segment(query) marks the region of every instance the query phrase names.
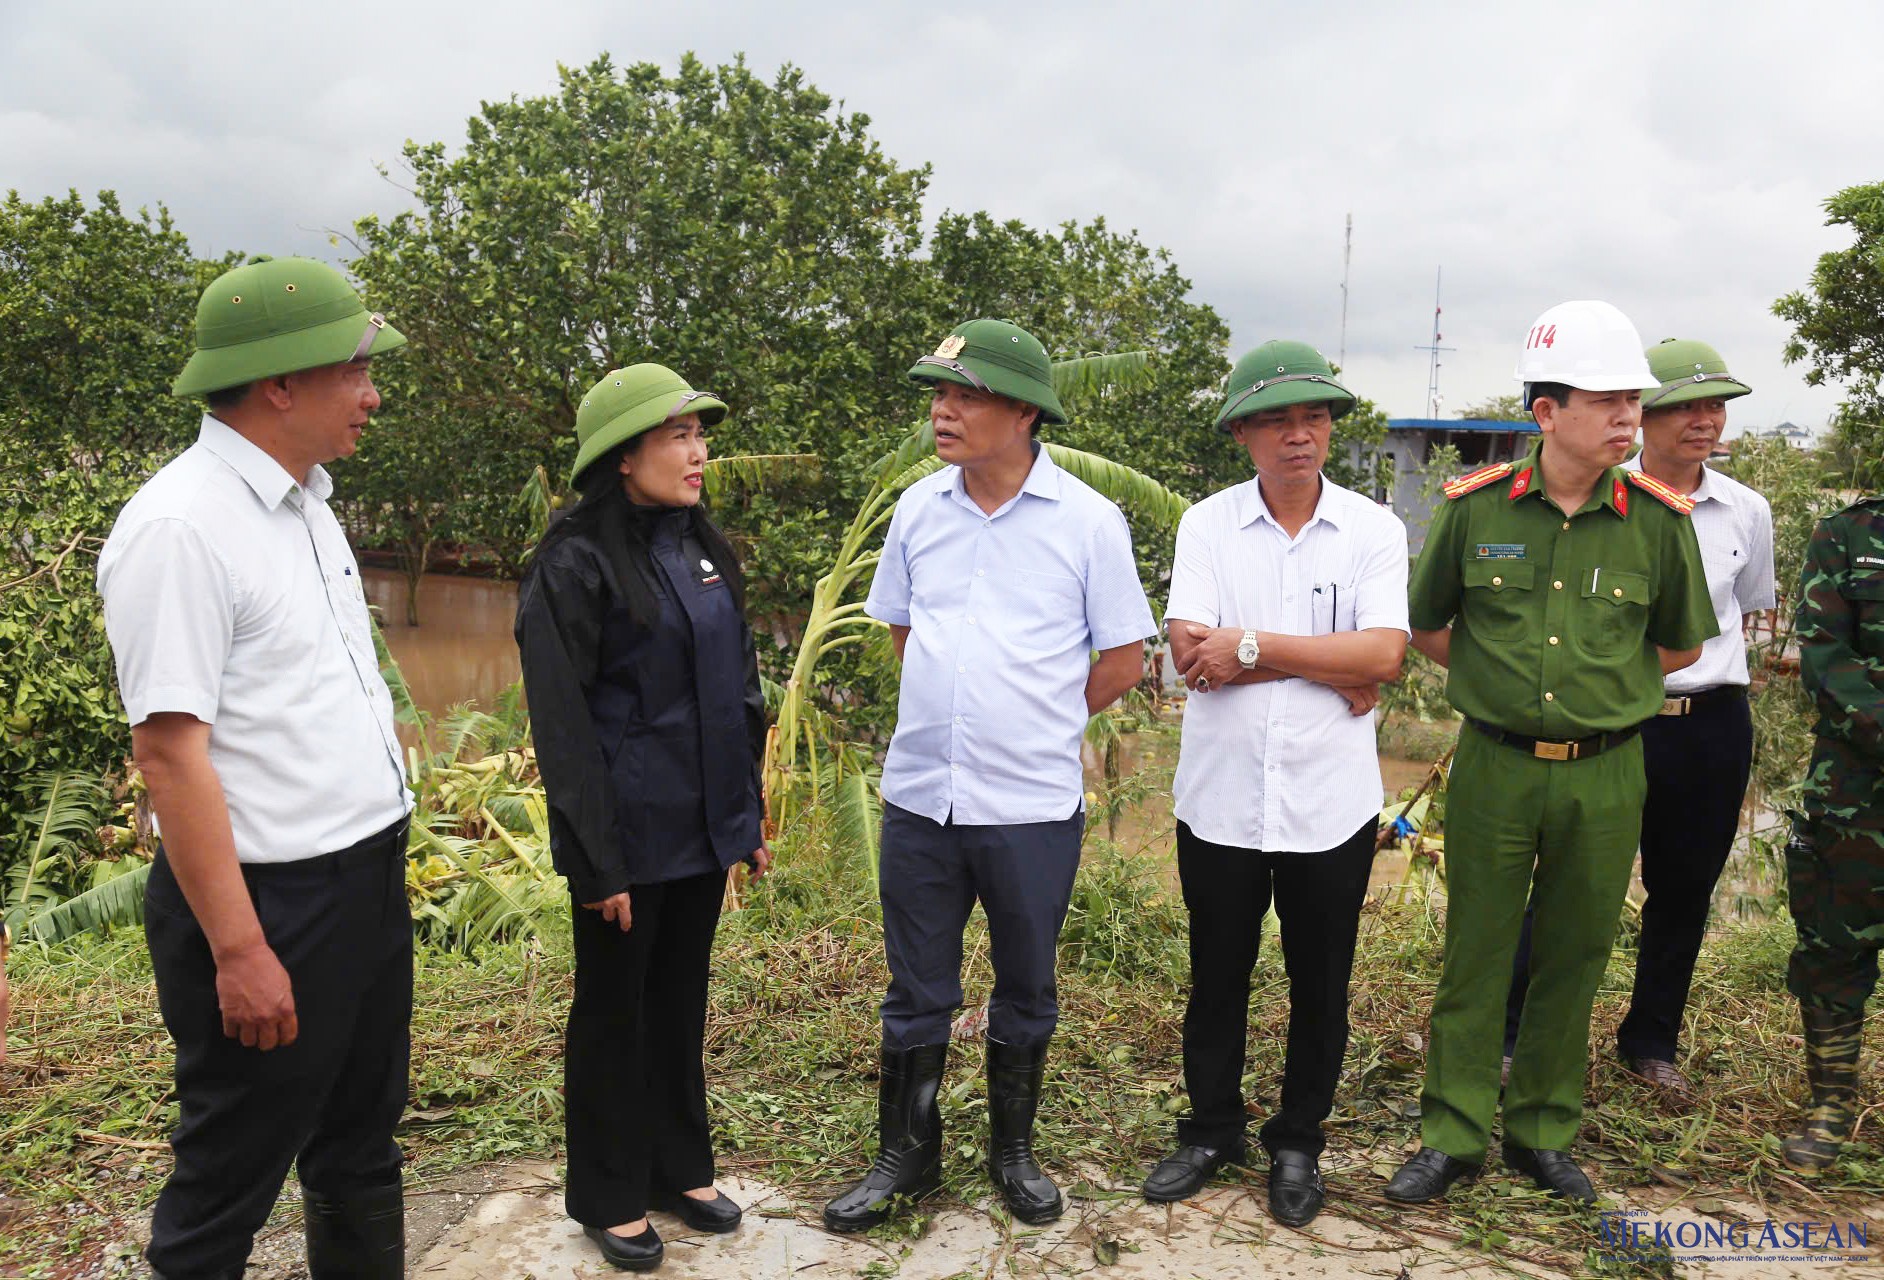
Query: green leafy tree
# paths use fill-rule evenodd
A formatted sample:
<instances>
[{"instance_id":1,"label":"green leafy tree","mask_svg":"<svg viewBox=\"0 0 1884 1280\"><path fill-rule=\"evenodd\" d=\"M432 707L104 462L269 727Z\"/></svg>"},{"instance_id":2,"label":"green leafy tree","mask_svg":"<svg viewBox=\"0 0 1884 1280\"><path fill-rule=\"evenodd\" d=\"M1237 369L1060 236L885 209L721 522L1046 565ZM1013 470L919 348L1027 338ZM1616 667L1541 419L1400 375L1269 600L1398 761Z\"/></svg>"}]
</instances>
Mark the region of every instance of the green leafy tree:
<instances>
[{"instance_id":1,"label":"green leafy tree","mask_svg":"<svg viewBox=\"0 0 1884 1280\"><path fill-rule=\"evenodd\" d=\"M353 269L414 343L386 365L384 425L341 486L361 525L393 521L411 547L442 539L485 544L513 568L529 543L528 515L507 499L539 463L561 483L574 456L573 424L581 395L607 369L657 359L728 401L735 413L716 435L718 452L815 453L825 461L819 476L790 494L748 493L743 508L722 515L756 562L754 607L762 616L808 598L821 547L838 527L826 511L861 460L881 453L910 410L898 375L917 336L929 333L927 269L917 258L926 170L899 169L867 135L868 117L844 112L789 65L767 83L738 61L715 69L688 55L670 77L651 64L617 67L606 55L581 68L563 68L554 95L484 104L456 155L438 143L409 143L404 153L417 210L355 224Z\"/></svg>"},{"instance_id":2,"label":"green leafy tree","mask_svg":"<svg viewBox=\"0 0 1884 1280\"><path fill-rule=\"evenodd\" d=\"M1844 482L1871 490L1884 481L1884 186L1883 182L1848 187L1825 200L1826 225L1848 227L1854 235L1849 247L1820 255L1807 288L1782 296L1773 306L1774 313L1795 327L1782 352L1786 363L1807 363L1807 384L1843 383L1849 398L1833 422L1831 453L1845 465Z\"/></svg>"},{"instance_id":3,"label":"green leafy tree","mask_svg":"<svg viewBox=\"0 0 1884 1280\"><path fill-rule=\"evenodd\" d=\"M191 350L196 297L224 263L198 261L164 209L128 216L109 190L89 204L76 193L29 203L12 191L0 205L0 368L8 372L0 381L0 842L0 864L15 856L35 805L29 777L44 769L100 774L116 768L129 748L94 578L97 553L120 507L151 472L192 440L202 409L167 392Z\"/></svg>"}]
</instances>

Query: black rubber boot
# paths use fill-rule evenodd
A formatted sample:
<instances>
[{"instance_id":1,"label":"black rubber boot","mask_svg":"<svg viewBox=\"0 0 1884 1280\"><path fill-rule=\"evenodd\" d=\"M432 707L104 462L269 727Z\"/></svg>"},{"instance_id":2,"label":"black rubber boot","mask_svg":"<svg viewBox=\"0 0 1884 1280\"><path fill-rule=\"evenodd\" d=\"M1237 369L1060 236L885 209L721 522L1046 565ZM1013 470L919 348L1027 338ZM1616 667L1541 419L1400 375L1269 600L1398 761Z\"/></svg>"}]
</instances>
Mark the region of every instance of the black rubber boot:
<instances>
[{"instance_id":1,"label":"black rubber boot","mask_svg":"<svg viewBox=\"0 0 1884 1280\"><path fill-rule=\"evenodd\" d=\"M1863 1028L1863 1012L1830 1011L1801 1007L1810 1095L1809 1107L1799 1127L1782 1144L1782 1158L1791 1168L1811 1172L1831 1167L1853 1130L1857 1113L1857 1091Z\"/></svg>"},{"instance_id":2,"label":"black rubber boot","mask_svg":"<svg viewBox=\"0 0 1884 1280\"><path fill-rule=\"evenodd\" d=\"M879 1093L879 1149L876 1159L864 1178L827 1203L822 1214L826 1229L839 1232L865 1231L888 1218L893 1199L919 1200L941 1186L941 1125L937 1100L949 1045L944 1043L903 1050L882 1047Z\"/></svg>"},{"instance_id":3,"label":"black rubber boot","mask_svg":"<svg viewBox=\"0 0 1884 1280\"><path fill-rule=\"evenodd\" d=\"M354 1190L336 1197L303 1186L304 1226L310 1280L404 1280L405 1248L402 1187L398 1182Z\"/></svg>"},{"instance_id":4,"label":"black rubber boot","mask_svg":"<svg viewBox=\"0 0 1884 1280\"><path fill-rule=\"evenodd\" d=\"M1019 1221L1035 1225L1053 1221L1062 1215L1065 1205L1058 1189L1037 1164L1032 1148L1032 1136L1046 1063L1047 1040L1026 1048L987 1040L987 1078L990 1120L989 1173L1009 1210Z\"/></svg>"}]
</instances>

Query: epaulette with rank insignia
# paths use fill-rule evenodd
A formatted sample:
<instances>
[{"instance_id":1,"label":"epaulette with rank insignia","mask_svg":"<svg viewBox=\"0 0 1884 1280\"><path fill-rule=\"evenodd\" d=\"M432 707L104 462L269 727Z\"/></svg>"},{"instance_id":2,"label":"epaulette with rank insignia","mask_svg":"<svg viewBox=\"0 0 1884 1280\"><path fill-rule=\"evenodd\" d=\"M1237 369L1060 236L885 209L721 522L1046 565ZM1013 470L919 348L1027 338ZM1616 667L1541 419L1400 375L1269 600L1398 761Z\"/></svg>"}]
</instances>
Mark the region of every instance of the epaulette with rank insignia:
<instances>
[{"instance_id":1,"label":"epaulette with rank insignia","mask_svg":"<svg viewBox=\"0 0 1884 1280\"><path fill-rule=\"evenodd\" d=\"M1652 476L1638 470L1631 470L1626 473L1630 482L1652 495L1670 508L1683 515L1690 514L1695 506L1694 500Z\"/></svg>"},{"instance_id":2,"label":"epaulette with rank insignia","mask_svg":"<svg viewBox=\"0 0 1884 1280\"><path fill-rule=\"evenodd\" d=\"M1514 468L1514 463L1507 461L1490 465L1454 478L1444 484L1443 491L1447 499L1452 500L1465 496L1510 474Z\"/></svg>"}]
</instances>

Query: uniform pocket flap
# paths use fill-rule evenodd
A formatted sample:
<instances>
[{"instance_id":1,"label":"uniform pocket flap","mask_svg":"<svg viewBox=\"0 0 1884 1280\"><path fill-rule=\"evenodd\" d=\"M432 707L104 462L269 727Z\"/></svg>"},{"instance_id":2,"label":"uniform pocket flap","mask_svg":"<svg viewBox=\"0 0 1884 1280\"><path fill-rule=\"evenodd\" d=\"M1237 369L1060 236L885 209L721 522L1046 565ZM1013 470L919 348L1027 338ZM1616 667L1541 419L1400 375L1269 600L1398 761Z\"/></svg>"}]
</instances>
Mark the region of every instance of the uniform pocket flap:
<instances>
[{"instance_id":1,"label":"uniform pocket flap","mask_svg":"<svg viewBox=\"0 0 1884 1280\"><path fill-rule=\"evenodd\" d=\"M1592 572L1583 593L1586 598L1605 600L1614 605L1647 605L1649 600L1649 583L1646 575L1618 570L1607 570L1599 568Z\"/></svg>"},{"instance_id":2,"label":"uniform pocket flap","mask_svg":"<svg viewBox=\"0 0 1884 1280\"><path fill-rule=\"evenodd\" d=\"M1884 601L1884 572L1851 573L1847 578L1843 591L1847 598L1871 601Z\"/></svg>"},{"instance_id":3,"label":"uniform pocket flap","mask_svg":"<svg viewBox=\"0 0 1884 1280\"><path fill-rule=\"evenodd\" d=\"M1514 589L1527 590L1532 587L1535 564L1522 560L1472 560L1466 562L1463 578L1465 586L1501 591Z\"/></svg>"}]
</instances>

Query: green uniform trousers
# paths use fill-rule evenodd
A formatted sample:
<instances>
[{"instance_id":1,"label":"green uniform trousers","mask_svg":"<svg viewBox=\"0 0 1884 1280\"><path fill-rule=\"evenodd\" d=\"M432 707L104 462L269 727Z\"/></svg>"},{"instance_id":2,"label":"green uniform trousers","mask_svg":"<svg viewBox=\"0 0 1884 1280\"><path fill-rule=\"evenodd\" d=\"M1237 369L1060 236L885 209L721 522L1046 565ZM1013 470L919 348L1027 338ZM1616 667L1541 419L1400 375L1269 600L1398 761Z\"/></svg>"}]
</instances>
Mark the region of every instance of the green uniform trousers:
<instances>
[{"instance_id":1,"label":"green uniform trousers","mask_svg":"<svg viewBox=\"0 0 1884 1280\"><path fill-rule=\"evenodd\" d=\"M1791 911L1797 928L1797 942L1788 967L1788 988L1803 1005L1829 1012L1862 1016L1868 998L1877 985L1880 948L1884 948L1884 833L1844 827L1822 820L1814 824L1807 839L1790 841L1787 848Z\"/></svg>"},{"instance_id":2,"label":"green uniform trousers","mask_svg":"<svg viewBox=\"0 0 1884 1280\"><path fill-rule=\"evenodd\" d=\"M1483 1160L1499 1100L1505 1001L1521 921L1536 878L1532 974L1503 1105L1505 1139L1533 1149L1567 1150L1580 1123L1593 1000L1606 968L1637 847L1646 786L1640 737L1584 761L1547 761L1489 739L1469 726L1462 727L1447 794L1445 862L1448 901L1444 963L1434 1000L1422 1108L1422 1142L1460 1160Z\"/></svg>"}]
</instances>

